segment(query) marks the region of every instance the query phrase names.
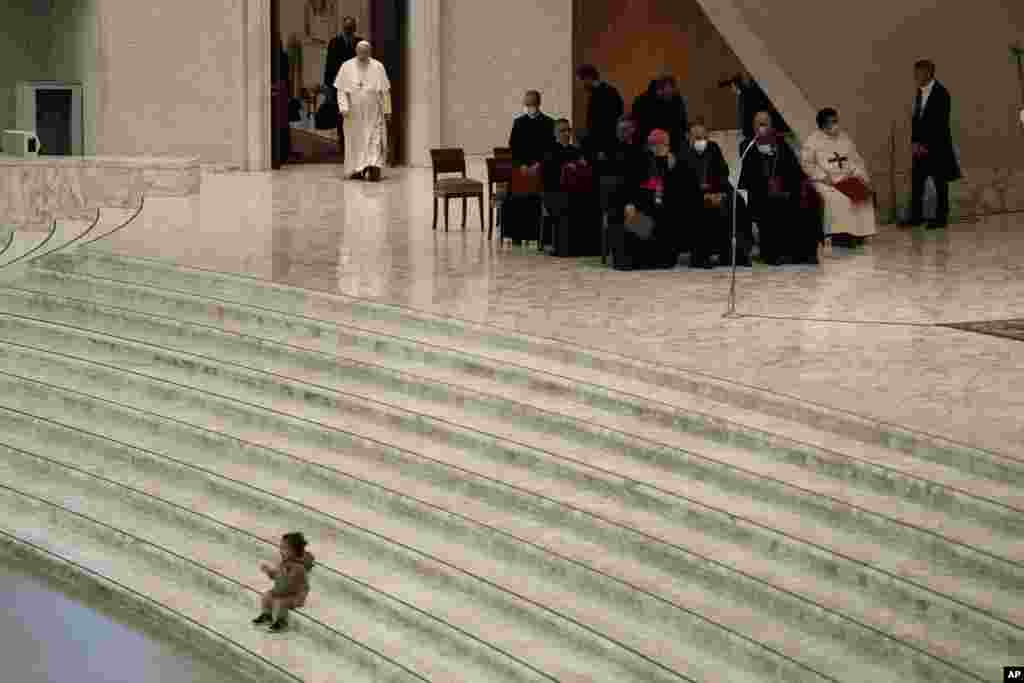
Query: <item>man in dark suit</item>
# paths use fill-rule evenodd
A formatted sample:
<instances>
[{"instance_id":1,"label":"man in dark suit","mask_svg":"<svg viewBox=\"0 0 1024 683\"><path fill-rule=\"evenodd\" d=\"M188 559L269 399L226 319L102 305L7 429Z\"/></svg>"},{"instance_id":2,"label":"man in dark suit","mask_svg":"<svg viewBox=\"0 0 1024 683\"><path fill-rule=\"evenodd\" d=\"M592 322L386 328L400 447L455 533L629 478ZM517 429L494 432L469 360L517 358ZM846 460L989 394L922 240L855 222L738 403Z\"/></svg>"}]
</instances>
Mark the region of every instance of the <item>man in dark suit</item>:
<instances>
[{"instance_id":1,"label":"man in dark suit","mask_svg":"<svg viewBox=\"0 0 1024 683\"><path fill-rule=\"evenodd\" d=\"M620 119L624 113L624 101L617 89L601 79L597 68L588 63L577 67L577 76L589 95L586 120L586 135L583 141L584 150L592 162L604 162L617 146L616 130Z\"/></svg>"},{"instance_id":2,"label":"man in dark suit","mask_svg":"<svg viewBox=\"0 0 1024 683\"><path fill-rule=\"evenodd\" d=\"M337 103L337 91L334 87L334 83L342 64L356 57L356 47L363 38L356 35L357 25L355 18L351 16L345 16L342 21L342 33L332 39L328 46L324 76L325 93L329 103ZM337 124L339 150L344 155L343 119L339 114Z\"/></svg>"},{"instance_id":3,"label":"man in dark suit","mask_svg":"<svg viewBox=\"0 0 1024 683\"><path fill-rule=\"evenodd\" d=\"M949 192L948 183L960 179L962 175L953 145L950 123L951 107L951 98L947 89L935 79L935 64L928 60L920 60L914 64L914 75L918 88L915 100L912 121L912 194L910 215L903 226L915 226L923 223L923 199L926 179L932 177L937 195L937 206L935 218L927 224L929 229L945 228L948 224L949 204Z\"/></svg>"}]
</instances>

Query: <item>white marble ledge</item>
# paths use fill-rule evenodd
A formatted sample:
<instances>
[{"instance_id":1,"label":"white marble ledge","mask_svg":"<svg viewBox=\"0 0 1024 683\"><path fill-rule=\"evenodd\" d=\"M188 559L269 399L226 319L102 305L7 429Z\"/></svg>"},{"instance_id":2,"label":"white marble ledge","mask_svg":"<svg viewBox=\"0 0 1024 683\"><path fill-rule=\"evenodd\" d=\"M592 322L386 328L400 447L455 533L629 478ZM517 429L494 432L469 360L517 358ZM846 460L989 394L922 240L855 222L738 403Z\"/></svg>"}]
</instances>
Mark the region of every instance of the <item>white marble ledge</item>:
<instances>
[{"instance_id":1,"label":"white marble ledge","mask_svg":"<svg viewBox=\"0 0 1024 683\"><path fill-rule=\"evenodd\" d=\"M200 167L200 157L163 157L141 156L85 156L81 155L25 157L0 153L0 166L46 166L69 167L101 167L179 170L186 170Z\"/></svg>"}]
</instances>

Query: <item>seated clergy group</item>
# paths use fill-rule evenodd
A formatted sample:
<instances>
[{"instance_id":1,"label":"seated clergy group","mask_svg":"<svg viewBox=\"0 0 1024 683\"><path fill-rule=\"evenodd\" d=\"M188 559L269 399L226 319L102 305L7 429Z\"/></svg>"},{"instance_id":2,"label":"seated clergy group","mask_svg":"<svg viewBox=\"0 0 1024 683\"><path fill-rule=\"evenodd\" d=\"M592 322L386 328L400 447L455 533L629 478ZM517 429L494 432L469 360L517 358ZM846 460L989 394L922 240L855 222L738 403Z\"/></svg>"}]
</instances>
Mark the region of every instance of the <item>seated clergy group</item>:
<instances>
[{"instance_id":1,"label":"seated clergy group","mask_svg":"<svg viewBox=\"0 0 1024 683\"><path fill-rule=\"evenodd\" d=\"M692 268L732 265L734 233L736 265L749 267L755 242L762 260L770 264L818 264L818 246L827 235L835 242L855 246L876 232L873 198L866 166L849 137L839 129L839 115L833 108L823 109L817 116L818 130L804 142L799 155L782 135L779 114L769 106L750 112L750 136L741 143L742 165L737 192L730 180L730 168L718 144L709 139L709 128L702 118L688 119L685 103L672 76L656 78L626 114L622 98L614 87L601 79L594 66L581 66L577 74L590 94L586 134L576 146L570 121L542 113L540 92L528 91L523 98L525 112L515 120L509 142L517 176L503 209L503 236L517 243L542 237L558 255L609 255L616 268L672 268L686 252Z\"/></svg>"}]
</instances>

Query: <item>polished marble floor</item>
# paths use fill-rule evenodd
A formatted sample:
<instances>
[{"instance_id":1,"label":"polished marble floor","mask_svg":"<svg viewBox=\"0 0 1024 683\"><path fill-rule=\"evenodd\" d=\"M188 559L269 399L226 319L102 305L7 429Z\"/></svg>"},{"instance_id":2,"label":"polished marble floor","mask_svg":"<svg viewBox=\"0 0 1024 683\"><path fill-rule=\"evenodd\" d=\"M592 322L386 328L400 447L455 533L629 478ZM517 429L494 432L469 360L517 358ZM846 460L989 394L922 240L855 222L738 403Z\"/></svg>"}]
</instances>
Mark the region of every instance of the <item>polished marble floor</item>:
<instances>
[{"instance_id":1,"label":"polished marble floor","mask_svg":"<svg viewBox=\"0 0 1024 683\"><path fill-rule=\"evenodd\" d=\"M725 319L730 276L726 268L709 271L614 272L601 266L597 259L559 259L487 240L472 202L466 232L461 229L460 203L452 202L452 232L431 231L430 170L394 169L380 185L345 181L338 166L292 166L273 173L205 174L198 199L153 198L139 221L117 235L105 247L119 253L163 258L194 266L239 273L306 288L391 302L672 364L842 408L1013 455L1024 453L1024 342L935 326L944 323L1024 317L1024 215L997 216L932 232L885 228L872 244L860 251L825 250L822 266L757 267L739 271L737 319ZM482 162L473 162L470 175L483 178Z\"/></svg>"},{"instance_id":2,"label":"polished marble floor","mask_svg":"<svg viewBox=\"0 0 1024 683\"><path fill-rule=\"evenodd\" d=\"M0 622L0 660L3 664L0 680L11 683L232 683L241 679L236 674L196 657L180 644L172 644L161 637L143 632L137 625L129 626L87 607L36 576L26 567L0 564L0 613L5 617Z\"/></svg>"}]
</instances>

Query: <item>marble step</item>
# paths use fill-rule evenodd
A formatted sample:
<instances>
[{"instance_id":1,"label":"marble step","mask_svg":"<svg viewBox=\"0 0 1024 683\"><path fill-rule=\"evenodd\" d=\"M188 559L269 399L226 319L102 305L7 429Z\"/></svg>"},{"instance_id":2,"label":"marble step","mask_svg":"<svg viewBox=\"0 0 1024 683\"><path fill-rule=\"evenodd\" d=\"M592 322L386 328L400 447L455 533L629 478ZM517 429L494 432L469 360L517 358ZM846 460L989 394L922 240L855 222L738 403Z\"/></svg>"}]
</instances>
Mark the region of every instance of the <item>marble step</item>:
<instances>
[{"instance_id":1,"label":"marble step","mask_svg":"<svg viewBox=\"0 0 1024 683\"><path fill-rule=\"evenodd\" d=\"M24 231L16 230L12 241L0 260L0 268L7 268L26 263L29 259L50 249L57 246L61 243L62 231L60 232L61 221L56 221L56 225L51 225L49 231Z\"/></svg>"},{"instance_id":2,"label":"marble step","mask_svg":"<svg viewBox=\"0 0 1024 683\"><path fill-rule=\"evenodd\" d=\"M211 480L180 466L165 466L162 477L152 477L154 468L136 467L147 455L131 447L49 425L45 427L47 456L21 446L41 436L40 425L21 419L3 437L0 471L24 492L59 504L183 555L258 592L269 589L270 581L257 569L260 561L274 561L282 529L307 528L312 514L271 496L226 480ZM489 627L493 624L480 601L457 595L442 605L447 593L425 584L417 572L410 571L411 560L397 565L378 554L357 557L326 535L317 535L317 564L311 574L312 594L300 613L339 633L341 639L353 639L431 681L549 681L558 679L525 665L503 651L455 629L444 620L421 613L396 597L372 588L365 579L400 587L399 591L433 599L436 612L476 611ZM563 676L592 674L594 668L566 663L558 673ZM251 619L258 611L258 599L244 615ZM571 648L564 648L560 655L571 661ZM530 650L541 649L544 645L534 641ZM525 650L530 638L521 641Z\"/></svg>"},{"instance_id":3,"label":"marble step","mask_svg":"<svg viewBox=\"0 0 1024 683\"><path fill-rule=\"evenodd\" d=\"M146 286L204 301L209 315L221 317L218 321L228 325L236 303L266 315L291 314L294 328L319 331L325 322L343 323L395 337L411 339L486 358L499 363L521 366L674 406L704 412L844 452L874 451L882 455L893 452L952 468L970 475L1015 485L1024 484L1024 460L986 451L887 423L702 374L503 329L356 298L318 293L244 277L179 266L152 259L126 257L86 250L42 260L39 267L91 276L97 284ZM139 286L120 292L129 300L139 292ZM99 300L117 304L116 298Z\"/></svg>"},{"instance_id":4,"label":"marble step","mask_svg":"<svg viewBox=\"0 0 1024 683\"><path fill-rule=\"evenodd\" d=\"M51 413L64 422L77 422L81 430L94 427L123 442L149 445L206 470L229 468L230 477L278 490L281 496L297 495L294 488L299 482L318 488L328 487L321 496L315 489L301 495L308 502L324 501L325 510L337 506L338 499L359 500L362 505L381 508L387 515L411 517L419 525L412 542L423 542L425 521L432 519L441 533L452 533L452 518L467 523L458 541L494 551L503 542L502 558L519 557L523 566L510 571L527 575L538 562L546 565L538 579L567 573L548 558L530 556L526 547L627 577L639 590L663 593L676 583L682 591L704 590L716 594L735 594L745 601L771 611L776 620L794 619L804 627L831 633L837 640L855 640L859 630L851 623L818 623L837 616L809 608L784 589L771 596L751 577L731 576L724 565L682 552L652 553L652 538L635 533L633 538L611 537L601 549L601 528L579 530L581 518L570 526L562 520L566 510L541 511L529 509L513 497L505 506L486 506L502 492L484 490L488 484L439 468L427 472L430 463L396 452L372 453L361 443L298 444L293 433L279 436L281 448L299 449L305 460L280 449L260 446L69 392L53 403L54 389L31 382L11 382L4 392L33 414ZM898 623L896 633L905 640L920 643L971 670L981 670L1019 650L1020 629L1006 629L969 611L927 592L892 591L891 577L875 577L856 565L844 567L842 557L793 557L792 548L777 562L794 566L772 568L779 583L805 592L814 587L831 609L876 619L881 615ZM729 557L749 571L771 565L741 546L710 538L706 548ZM627 548L650 564L632 569L620 559L608 563L608 549L620 554ZM9 423L35 419L8 409L3 418ZM884 596L863 595L867 586L889 588ZM856 647L885 648L886 638L875 638L871 644L857 643ZM148 476L164 479L181 476L145 468ZM789 645L795 640L784 630L771 634ZM806 576L814 560L819 562L814 578ZM577 547L568 545L572 531L578 531ZM907 612L921 621L908 624ZM48 433L47 444L60 442ZM598 599L610 593L599 589Z\"/></svg>"},{"instance_id":5,"label":"marble step","mask_svg":"<svg viewBox=\"0 0 1024 683\"><path fill-rule=\"evenodd\" d=\"M301 613L293 614L291 631L277 638L251 625L254 605L258 605L258 592L236 580L207 567L187 549L181 554L71 509L80 500L71 495L67 501L46 500L8 485L0 488L0 530L22 542L22 549L27 543L144 597L174 610L179 620L175 628L199 632L194 640L202 640L211 631L255 656L238 660L259 659L278 672L307 683L347 683L351 681L409 683L426 681L360 644L348 640ZM11 450L0 448L4 453L0 463L11 463Z\"/></svg>"},{"instance_id":6,"label":"marble step","mask_svg":"<svg viewBox=\"0 0 1024 683\"><path fill-rule=\"evenodd\" d=\"M364 529L363 535L371 535L409 547L425 545L436 553L432 561L410 562L387 558L379 542L308 515L289 514L285 506L262 505L270 515L268 524L287 523L304 530L310 537L338 544L340 555L366 556L366 581L376 580L391 592L410 592L409 601L428 602L439 609L439 595L449 592L461 573L476 575L476 590L461 596L461 604L470 608L457 616L467 629L481 628L489 643L505 643L546 671L555 670L558 680L682 680L673 670L692 672L693 680L748 680L752 674L763 680L794 681L823 681L821 674L683 610L596 573L540 555L539 562L512 567L488 551L491 544L466 544L430 531L418 515L396 520L393 509L374 510L349 503L346 498L306 488L294 480L282 480L288 494ZM206 506L221 496L243 511L256 506L235 495L190 481L181 485ZM184 472L168 472L148 472L142 476L164 495L169 482L188 479ZM486 594L488 584L505 592L504 609L493 610L504 603ZM439 585L416 587L417 578L446 577ZM66 445L67 458L73 462L81 444ZM879 673L886 671L866 662L854 669ZM583 673L571 670L570 663L586 662ZM138 457L130 458L129 465L146 469ZM39 442L60 444L50 433ZM522 630L531 624L536 634ZM577 639L597 642L574 643ZM842 663L856 661L848 656ZM19 397L19 405L29 402Z\"/></svg>"},{"instance_id":7,"label":"marble step","mask_svg":"<svg viewBox=\"0 0 1024 683\"><path fill-rule=\"evenodd\" d=\"M851 532L862 540L883 538L960 575L965 575L1003 589L1016 590L1024 586L1024 548L1014 537L932 510L913 510L909 504L861 491L837 497L843 487L810 481L812 476L795 468L785 473L790 480L803 473L798 486L770 476L786 467L768 461L758 473L753 466L757 454L745 453L736 462L747 462L745 468L694 458L673 449L646 449L634 440L630 450L601 448L601 444L567 442L554 433L531 433L521 425L497 418L478 417L465 409L472 400L455 395L449 407L414 398L383 396L378 387L361 387L346 376L334 380L344 391L169 349L83 332L31 319L4 316L0 324L7 341L108 363L115 367L141 367L143 376L197 387L238 400L251 400L255 389L266 407L290 403L293 414L323 414L328 421L346 413L361 425L372 420L391 430L398 426L413 435L427 431L455 442L463 441L479 448L496 442L535 459L537 467L578 472L578 468L624 476L639 482L657 482L662 490L691 497L692 481L699 481L709 488L710 496L741 495L761 506L764 522L776 524L774 516L785 510L800 528L812 520ZM809 488L813 484L831 495Z\"/></svg>"},{"instance_id":8,"label":"marble step","mask_svg":"<svg viewBox=\"0 0 1024 683\"><path fill-rule=\"evenodd\" d=\"M219 420L221 419L219 415L215 415L217 413L222 413L223 409L211 409L208 404L204 404L204 405L198 408L199 412L197 416L199 420L203 419L202 415L214 415L214 418L214 419ZM669 527L669 528L658 529L665 535L666 531L670 536L673 533L675 533L678 539L682 535L677 532L680 530ZM562 523L561 520L556 520L553 525L555 533L559 533L558 528ZM610 540L609 545L614 548L616 543L621 543L621 541L615 539L614 535ZM294 432L290 432L292 433L287 434L286 441L289 443L293 442ZM910 661L906 659L907 654L908 653L904 652L902 657L897 660L905 662ZM26 367L32 363L27 364L24 359L19 363L19 367ZM846 624L845 627L855 632L857 629L853 627L855 626L850 624ZM767 624L761 629L757 631L758 635L764 632L763 628L769 628ZM835 559L834 558L828 563L835 569ZM110 386L110 382L108 378L108 380L102 382L103 386ZM34 408L32 412L39 412L41 408ZM643 539L649 545L651 540L655 540L653 539ZM916 669L921 667L920 662L915 664ZM778 545L778 539L773 541L773 545ZM780 630L776 625L773 630L777 632ZM12 394L17 393L12 390L6 393ZM791 640L787 640L783 642L783 646L787 642L792 642ZM954 615L953 617L954 621L958 619L958 617ZM704 545L710 549L710 545L707 543ZM776 596L776 601L778 602L780 596ZM178 405L183 405L185 402L179 402ZM773 604L772 607L778 607L778 604ZM936 617L940 611L941 610L936 610ZM250 429L247 425L242 429ZM892 643L888 643L888 647L892 647ZM115 392L119 389L118 387L114 387ZM453 462L458 462L458 459L453 459ZM801 619L806 619L806 616L801 616ZM568 494L571 499L572 494L571 492ZM100 421L101 424L109 421ZM640 552L649 552L647 549ZM835 626L830 630L835 631ZM878 647L876 642L873 647ZM745 564L741 560L740 565ZM57 373L60 374L66 375L66 373ZM807 608L805 607L804 611L807 612ZM692 539L688 539L691 543L692 543ZM708 605L704 605L705 609ZM862 633L860 637L864 637ZM21 392L23 397L24 392ZM714 552L714 549L709 551ZM733 578L734 583L736 578ZM935 600L930 601L935 603ZM958 649L954 647L953 650ZM813 652L815 650L808 650ZM650 525L649 521L647 525ZM922 604L920 601L918 604ZM285 431L283 430L277 430L280 431ZM885 641L884 637L882 640ZM748 593L750 592L748 588ZM117 394L115 393L115 397ZM23 398L19 400L23 400ZM664 527L664 523L662 526Z\"/></svg>"},{"instance_id":9,"label":"marble step","mask_svg":"<svg viewBox=\"0 0 1024 683\"><path fill-rule=\"evenodd\" d=\"M490 413L515 414L517 428L527 421L559 434L580 424L591 436L596 429L603 432L598 438L615 440L617 433L645 436L647 441L706 455L756 452L771 473L799 466L831 479L852 491L863 489L979 522L1004 533L1019 535L1024 529L1024 495L1015 487L950 467L864 444L846 444L856 455L838 452L833 439L823 432L804 442L706 414L674 410L669 406L595 386L589 387L552 376L410 341L343 328L304 330L293 321L233 307L231 331L211 325L207 304L143 289L128 293L134 307L176 312L176 319L97 304L75 297L97 283L56 273L33 277L33 283L45 290L0 290L4 308L8 312L170 345L181 344L202 355L234 360L266 369L300 365L302 372L283 371L294 377L347 365L346 382L357 377L401 391L446 396L473 391L488 395L478 400L460 402L460 407L484 405Z\"/></svg>"}]
</instances>

